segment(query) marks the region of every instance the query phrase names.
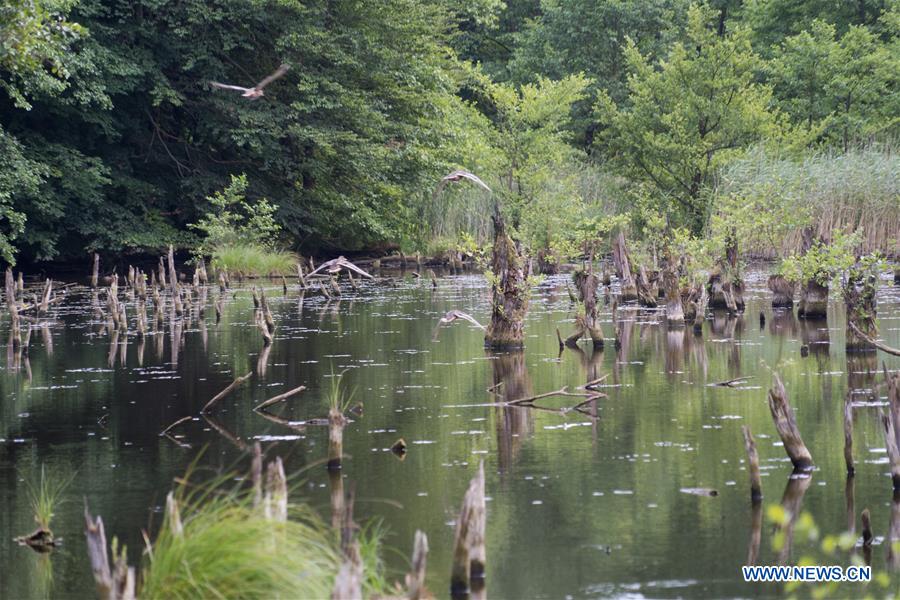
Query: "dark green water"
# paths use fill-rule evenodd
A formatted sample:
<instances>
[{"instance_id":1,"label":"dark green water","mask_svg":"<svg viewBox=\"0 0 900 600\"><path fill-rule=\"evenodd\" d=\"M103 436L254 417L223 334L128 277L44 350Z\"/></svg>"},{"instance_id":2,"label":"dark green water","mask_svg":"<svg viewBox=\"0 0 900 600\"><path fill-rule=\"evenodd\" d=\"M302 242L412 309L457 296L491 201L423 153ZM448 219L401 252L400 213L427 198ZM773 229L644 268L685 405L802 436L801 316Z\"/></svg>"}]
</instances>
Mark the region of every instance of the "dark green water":
<instances>
[{"instance_id":1,"label":"dark green water","mask_svg":"<svg viewBox=\"0 0 900 600\"><path fill-rule=\"evenodd\" d=\"M416 528L427 532L430 544L429 587L442 597L448 586L453 522L468 481L482 459L487 472L487 593L492 598L689 597L774 596L784 591L775 585L743 584L739 568L747 560L752 518L740 425L749 423L758 439L766 504L780 502L791 469L771 421L765 398L773 367L782 374L800 429L818 467L801 502L824 534L844 532L848 523L841 410L848 389L857 389L854 430L857 471L853 487L854 514L869 507L876 535L886 535L891 512L891 487L878 412L886 391L870 389L883 378L867 371L900 369L900 360L883 353L849 360L844 353L844 311L834 303L827 323L798 321L790 314L773 315L762 271L750 275L747 312L739 319L710 315L699 338L687 330L667 331L657 311L620 310L622 348L615 351L609 306L604 308L605 351L557 351L556 328L567 334L574 316L560 275L536 287L527 324L527 350L522 354L486 354L479 329L458 322L432 337L438 316L455 307L487 321L488 291L482 276L445 277L436 292L414 280L346 293L340 303L269 289L278 330L263 374L224 400L215 412L216 423L244 443L261 440L267 456L282 455L289 473L303 479L302 495L328 519L330 481L324 465L328 431L316 426L297 431L259 418L250 408L268 397L302 384L310 389L275 411L297 421L326 415L330 375L346 370L343 380L365 412L344 430L344 484L356 487L356 520L381 519L388 529L386 559L395 579L401 579ZM199 419L178 427L178 444L157 434L170 423L198 409L238 375L257 369L261 342L248 293L230 296L218 326L210 306L204 322L196 317L145 341L111 339L91 317L89 291L73 288L48 327L34 330L29 357L16 368L10 352L0 378L0 591L2 598L94 597L83 541L83 498L105 519L107 532L128 544L132 563L138 561L142 529L159 522L165 495L203 446L208 446L200 465L224 470L250 462L236 444ZM65 545L50 555L39 555L11 540L34 529L24 481L38 474L42 463L52 472L76 474L52 527ZM594 420L580 413L488 406L492 402L578 385L608 373ZM900 347L900 291L885 280L879 291L879 326L885 343ZM763 519L759 564L774 564L773 527ZM887 569L887 543L876 543L871 557L875 574ZM739 388L708 387L708 383L746 375L754 377ZM400 436L410 444L402 462L386 449ZM576 404L578 398L547 398L538 404L556 409ZM815 556L812 543L797 539L792 557ZM716 498L685 494L679 488L716 488ZM499 399L485 391L503 380Z\"/></svg>"}]
</instances>

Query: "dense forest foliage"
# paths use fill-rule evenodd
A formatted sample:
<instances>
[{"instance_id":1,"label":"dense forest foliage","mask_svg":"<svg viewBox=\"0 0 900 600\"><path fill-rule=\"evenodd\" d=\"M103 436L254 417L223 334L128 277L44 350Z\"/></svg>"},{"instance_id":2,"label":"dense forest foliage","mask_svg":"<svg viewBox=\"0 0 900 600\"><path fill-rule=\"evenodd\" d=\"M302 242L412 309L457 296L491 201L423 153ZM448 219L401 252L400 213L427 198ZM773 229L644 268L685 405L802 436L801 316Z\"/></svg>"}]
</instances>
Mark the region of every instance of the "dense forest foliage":
<instances>
[{"instance_id":1,"label":"dense forest foliage","mask_svg":"<svg viewBox=\"0 0 900 600\"><path fill-rule=\"evenodd\" d=\"M316 254L389 247L433 253L487 239L492 198L476 187L454 186L434 196L439 177L460 166L478 174L501 200L515 235L534 251L546 250L561 258L577 255L584 240L623 223L648 244L674 230L683 239L714 238L722 224L744 231L748 243L776 254L789 247L791 233L806 223L828 231L860 229L867 250L895 251L900 223L900 163L894 143L900 128L900 3L896 0L710 0L707 4L682 0L344 0L6 0L0 8L0 246L4 261L82 260L95 249L111 254L158 251L169 244L196 251L205 247L211 219L230 205L251 222L262 214L266 245ZM210 86L212 80L250 87L284 62L292 67L256 101Z\"/></svg>"}]
</instances>

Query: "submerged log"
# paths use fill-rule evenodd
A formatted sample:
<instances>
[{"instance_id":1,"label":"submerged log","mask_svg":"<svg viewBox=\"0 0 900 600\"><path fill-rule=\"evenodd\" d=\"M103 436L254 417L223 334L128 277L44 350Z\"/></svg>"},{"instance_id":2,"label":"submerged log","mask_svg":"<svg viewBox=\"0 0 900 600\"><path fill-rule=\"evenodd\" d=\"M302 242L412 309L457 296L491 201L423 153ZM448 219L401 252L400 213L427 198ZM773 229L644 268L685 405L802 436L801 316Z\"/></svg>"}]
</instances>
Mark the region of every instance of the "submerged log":
<instances>
[{"instance_id":1,"label":"submerged log","mask_svg":"<svg viewBox=\"0 0 900 600\"><path fill-rule=\"evenodd\" d=\"M811 455L802 440L793 411L789 404L784 386L779 376L774 374L773 386L768 393L768 402L773 421L784 446L786 452L795 468L800 471L808 471L812 469L813 463Z\"/></svg>"},{"instance_id":2,"label":"submerged log","mask_svg":"<svg viewBox=\"0 0 900 600\"><path fill-rule=\"evenodd\" d=\"M492 301L491 320L487 328L484 339L485 347L497 350L522 348L524 344L524 320L527 312L529 300L528 277L528 266L519 247L507 233L502 216L496 210L493 216L494 238L492 257Z\"/></svg>"},{"instance_id":3,"label":"submerged log","mask_svg":"<svg viewBox=\"0 0 900 600\"><path fill-rule=\"evenodd\" d=\"M773 307L780 307L789 308L793 306L794 302L795 283L787 280L783 275L778 274L774 274L769 276L767 283L767 287L773 293L772 304Z\"/></svg>"},{"instance_id":4,"label":"submerged log","mask_svg":"<svg viewBox=\"0 0 900 600\"><path fill-rule=\"evenodd\" d=\"M749 426L742 426L742 431L744 439L746 452L748 456L748 470L750 479L751 501L755 504L759 503L763 497L761 486L761 480L759 466L759 459L755 441Z\"/></svg>"},{"instance_id":5,"label":"submerged log","mask_svg":"<svg viewBox=\"0 0 900 600\"><path fill-rule=\"evenodd\" d=\"M453 563L451 573L451 595L466 594L473 588L473 580L484 578L485 556L485 495L484 466L482 461L475 477L471 481L466 492L456 524Z\"/></svg>"}]
</instances>

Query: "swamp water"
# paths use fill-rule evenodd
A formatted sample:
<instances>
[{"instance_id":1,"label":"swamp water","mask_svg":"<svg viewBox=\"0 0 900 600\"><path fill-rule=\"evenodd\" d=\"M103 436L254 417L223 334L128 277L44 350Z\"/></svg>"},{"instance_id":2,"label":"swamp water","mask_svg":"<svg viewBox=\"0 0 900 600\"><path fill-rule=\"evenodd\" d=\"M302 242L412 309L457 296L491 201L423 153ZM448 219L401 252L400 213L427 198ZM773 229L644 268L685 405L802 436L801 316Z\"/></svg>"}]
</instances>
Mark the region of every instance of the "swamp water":
<instances>
[{"instance_id":1,"label":"swamp water","mask_svg":"<svg viewBox=\"0 0 900 600\"><path fill-rule=\"evenodd\" d=\"M95 597L83 536L83 498L105 520L107 535L127 544L132 565L140 559L141 529L159 526L166 493L205 447L197 469L247 469L250 459L238 447L259 440L268 456L282 455L289 478L302 483L291 499L307 501L330 521L327 427L293 429L265 420L251 410L257 403L302 384L309 389L271 411L295 422L326 416L332 376L345 371L342 384L365 409L344 431L344 485L356 488L356 521L379 519L387 529L384 554L392 580L402 580L416 528L429 535L428 586L442 598L448 590L454 520L467 485L481 460L485 461L487 504L487 594L493 598L687 597L778 596L780 586L742 583L740 568L748 557L752 517L741 425L751 425L759 448L764 497L759 564L774 564L773 526L765 520L766 507L781 500L791 469L765 403L773 366L780 373L817 468L801 503L824 534L844 532L848 523L841 410L848 389L854 389L855 516L868 506L876 536L886 535L891 513L891 484L877 407L883 403L880 368L900 369L900 359L881 353L847 359L844 350L844 311L833 302L827 323L799 321L789 313L772 312L763 272L751 272L743 317L709 316L699 338L689 328L667 332L660 311L619 308L621 349L614 348L610 306L601 306L606 349L557 350L556 329L568 335L575 313L563 285L569 276L549 277L534 292L527 323L527 348L523 354L491 354L482 349L482 330L458 321L434 334L438 318L451 308L465 311L486 324L490 296L483 276L444 277L435 292L424 279L346 289L339 303L316 295L300 300L294 284L286 297L274 283L265 286L278 329L263 371L213 408L213 424L198 418L173 429L174 440L157 435L170 423L199 409L236 377L257 369L262 345L248 289L229 290L220 323L215 324L213 287L204 321L195 316L139 343L134 335L113 341L92 318L89 289L70 288L66 299L52 310L51 324L33 329L29 358L17 365L9 352L0 379L0 598ZM50 554L38 554L11 539L35 529L23 479L34 479L43 464L50 473L75 475L51 526L64 545ZM489 405L567 387L571 390L605 374L594 420L584 413ZM878 320L884 342L900 347L900 289L884 281L878 292ZM872 558L874 574L887 569L887 545L877 539ZM550 397L535 403L550 410L574 406L583 398ZM388 449L401 436L409 446L403 461ZM741 376L753 377L734 388L707 385ZM794 559L810 554L810 543L795 539ZM681 488L715 488L716 497L684 493ZM485 390L503 381L496 395Z\"/></svg>"}]
</instances>

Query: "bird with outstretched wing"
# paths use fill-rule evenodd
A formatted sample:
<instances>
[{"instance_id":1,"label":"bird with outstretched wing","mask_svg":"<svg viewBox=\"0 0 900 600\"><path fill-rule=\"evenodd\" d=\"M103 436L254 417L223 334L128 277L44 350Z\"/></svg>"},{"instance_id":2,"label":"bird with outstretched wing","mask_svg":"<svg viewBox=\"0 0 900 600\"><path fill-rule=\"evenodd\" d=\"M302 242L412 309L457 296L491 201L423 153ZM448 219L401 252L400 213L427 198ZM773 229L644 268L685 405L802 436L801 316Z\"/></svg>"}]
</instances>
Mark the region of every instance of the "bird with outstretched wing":
<instances>
[{"instance_id":1,"label":"bird with outstretched wing","mask_svg":"<svg viewBox=\"0 0 900 600\"><path fill-rule=\"evenodd\" d=\"M460 181L463 179L467 179L473 182L487 191L492 193L492 191L479 177L472 173L463 169L459 169L443 177L435 190L434 194L435 198L449 183L455 183Z\"/></svg>"},{"instance_id":2,"label":"bird with outstretched wing","mask_svg":"<svg viewBox=\"0 0 900 600\"><path fill-rule=\"evenodd\" d=\"M483 330L486 328L470 315L459 310L454 309L449 311L443 316L439 320L435 328L432 338L436 341L441 325L453 323L458 320L465 320Z\"/></svg>"},{"instance_id":3,"label":"bird with outstretched wing","mask_svg":"<svg viewBox=\"0 0 900 600\"><path fill-rule=\"evenodd\" d=\"M220 89L233 90L242 92L242 96L251 100L256 100L264 95L263 89L268 85L281 77L291 68L287 63L281 65L278 69L263 79L253 87L249 88L212 81L210 83L212 86Z\"/></svg>"}]
</instances>

